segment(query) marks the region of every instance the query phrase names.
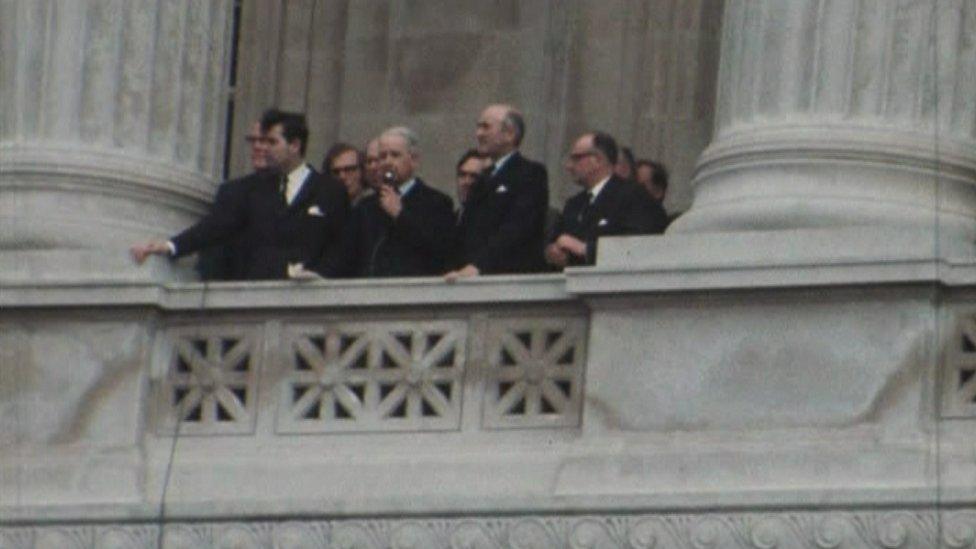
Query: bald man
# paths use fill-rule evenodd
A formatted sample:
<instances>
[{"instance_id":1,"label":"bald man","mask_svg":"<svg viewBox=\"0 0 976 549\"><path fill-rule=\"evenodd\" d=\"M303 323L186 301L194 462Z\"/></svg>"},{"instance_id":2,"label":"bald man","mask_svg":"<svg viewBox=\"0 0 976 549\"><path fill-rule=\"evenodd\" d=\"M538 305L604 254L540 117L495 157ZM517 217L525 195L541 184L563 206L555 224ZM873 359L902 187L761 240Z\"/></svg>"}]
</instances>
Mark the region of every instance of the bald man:
<instances>
[{"instance_id":1,"label":"bald man","mask_svg":"<svg viewBox=\"0 0 976 549\"><path fill-rule=\"evenodd\" d=\"M448 281L485 274L520 273L542 272L546 269L543 257L546 215L548 208L548 178L546 168L541 164L525 158L518 151L525 133L525 124L522 115L512 105L494 104L484 108L477 122L476 135L478 152L488 157L491 163L484 176L471 187L459 223L460 266L446 275Z\"/></svg>"}]
</instances>

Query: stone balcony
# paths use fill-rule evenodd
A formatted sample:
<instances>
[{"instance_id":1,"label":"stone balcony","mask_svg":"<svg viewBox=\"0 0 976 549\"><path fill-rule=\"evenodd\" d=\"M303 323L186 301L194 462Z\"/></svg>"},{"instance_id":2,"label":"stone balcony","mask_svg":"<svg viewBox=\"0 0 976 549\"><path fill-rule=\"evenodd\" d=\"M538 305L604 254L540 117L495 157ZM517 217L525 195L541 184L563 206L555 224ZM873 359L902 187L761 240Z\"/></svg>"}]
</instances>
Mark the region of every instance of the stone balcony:
<instances>
[{"instance_id":1,"label":"stone balcony","mask_svg":"<svg viewBox=\"0 0 976 549\"><path fill-rule=\"evenodd\" d=\"M664 547L821 547L972 548L976 538L976 263L950 249L933 256L932 240L920 233L865 229L838 235L836 230L696 236L697 255L682 249L684 236L604 240L600 265L553 275L481 278L450 285L438 279L241 283L156 282L175 274L164 261L136 271L120 256L101 265L106 275L66 279L9 268L0 294L1 418L0 429L0 547L153 547L162 530L166 547Z\"/></svg>"}]
</instances>

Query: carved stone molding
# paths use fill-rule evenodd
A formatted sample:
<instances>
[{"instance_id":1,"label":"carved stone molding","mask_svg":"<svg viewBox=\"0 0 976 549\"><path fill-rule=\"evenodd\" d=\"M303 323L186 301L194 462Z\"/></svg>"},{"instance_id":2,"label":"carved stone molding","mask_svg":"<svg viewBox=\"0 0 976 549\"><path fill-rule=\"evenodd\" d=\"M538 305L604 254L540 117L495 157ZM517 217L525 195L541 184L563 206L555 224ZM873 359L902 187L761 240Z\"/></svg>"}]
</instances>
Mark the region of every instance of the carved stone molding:
<instances>
[{"instance_id":1,"label":"carved stone molding","mask_svg":"<svg viewBox=\"0 0 976 549\"><path fill-rule=\"evenodd\" d=\"M776 512L720 514L630 514L555 516L370 519L312 521L254 522L249 521L170 523L163 528L161 545L159 526L143 524L67 525L0 527L0 549L148 549L160 546L166 549L252 549L267 548L296 549L793 549L973 549L976 545L976 511L952 510L941 512L906 509L885 511Z\"/></svg>"}]
</instances>

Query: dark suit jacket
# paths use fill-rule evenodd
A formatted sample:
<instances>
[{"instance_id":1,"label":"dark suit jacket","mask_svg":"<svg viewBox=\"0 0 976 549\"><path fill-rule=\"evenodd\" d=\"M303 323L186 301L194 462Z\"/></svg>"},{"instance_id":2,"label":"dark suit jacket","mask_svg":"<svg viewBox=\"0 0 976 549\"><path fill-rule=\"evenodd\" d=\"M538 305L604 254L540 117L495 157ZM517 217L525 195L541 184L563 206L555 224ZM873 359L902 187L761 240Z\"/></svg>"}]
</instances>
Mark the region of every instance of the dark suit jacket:
<instances>
[{"instance_id":1,"label":"dark suit jacket","mask_svg":"<svg viewBox=\"0 0 976 549\"><path fill-rule=\"evenodd\" d=\"M545 268L542 252L545 241L545 224L548 205L548 179L546 169L542 164L526 159L516 152L494 176L480 179L472 186L459 221L459 254L458 265L474 264L484 274L542 272Z\"/></svg>"},{"instance_id":2,"label":"dark suit jacket","mask_svg":"<svg viewBox=\"0 0 976 549\"><path fill-rule=\"evenodd\" d=\"M199 251L196 269L202 280L216 280L220 281L241 280L245 277L245 261L247 246L242 237L238 236L225 243L212 246ZM226 208L226 204L235 191L239 189L239 184L245 177L226 181L218 186L211 209L211 213Z\"/></svg>"},{"instance_id":3,"label":"dark suit jacket","mask_svg":"<svg viewBox=\"0 0 976 549\"><path fill-rule=\"evenodd\" d=\"M451 198L428 186L418 178L416 182L402 198L402 211L395 221L381 208L377 194L364 198L355 208L344 239L344 253L347 262L346 273L352 276L367 277L430 276L444 273L453 243L454 218Z\"/></svg>"},{"instance_id":4,"label":"dark suit jacket","mask_svg":"<svg viewBox=\"0 0 976 549\"><path fill-rule=\"evenodd\" d=\"M339 239L348 217L348 197L342 185L314 171L306 179L291 204L286 205L279 189L279 175L269 172L256 173L243 178L228 189L221 205L193 226L171 239L177 249L177 256L190 254L206 247L240 238L246 243L241 264L243 279L276 279L287 278L287 263L299 262L325 276L334 276L341 266Z\"/></svg>"},{"instance_id":5,"label":"dark suit jacket","mask_svg":"<svg viewBox=\"0 0 976 549\"><path fill-rule=\"evenodd\" d=\"M667 225L667 217L660 205L651 199L641 187L612 176L587 210L586 205L589 201L589 194L584 191L570 198L566 203L561 217L555 226L550 240L553 241L562 234L569 234L587 243L587 257L582 259L572 256L571 265L595 264L598 247L597 241L600 236L650 234L662 233Z\"/></svg>"}]
</instances>

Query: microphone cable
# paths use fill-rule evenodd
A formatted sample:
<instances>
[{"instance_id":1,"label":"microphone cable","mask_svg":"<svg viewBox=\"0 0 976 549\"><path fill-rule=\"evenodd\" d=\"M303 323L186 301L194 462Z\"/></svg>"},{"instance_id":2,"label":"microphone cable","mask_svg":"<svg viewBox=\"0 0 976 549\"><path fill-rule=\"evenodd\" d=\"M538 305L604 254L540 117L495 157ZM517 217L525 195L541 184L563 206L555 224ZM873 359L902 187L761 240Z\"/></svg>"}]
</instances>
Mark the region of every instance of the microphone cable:
<instances>
[{"instance_id":1,"label":"microphone cable","mask_svg":"<svg viewBox=\"0 0 976 549\"><path fill-rule=\"evenodd\" d=\"M163 544L166 519L166 502L171 481L172 473L181 432L187 410L189 399L184 397L177 411L176 421L164 473L156 520L157 529L156 544L156 549L163 549ZM201 296L195 311L199 314L205 314L209 284L209 280L202 280ZM166 357L171 360L166 369L162 382L165 387L165 377L172 374L176 361L171 357ZM172 353L177 352L174 347Z\"/></svg>"}]
</instances>

